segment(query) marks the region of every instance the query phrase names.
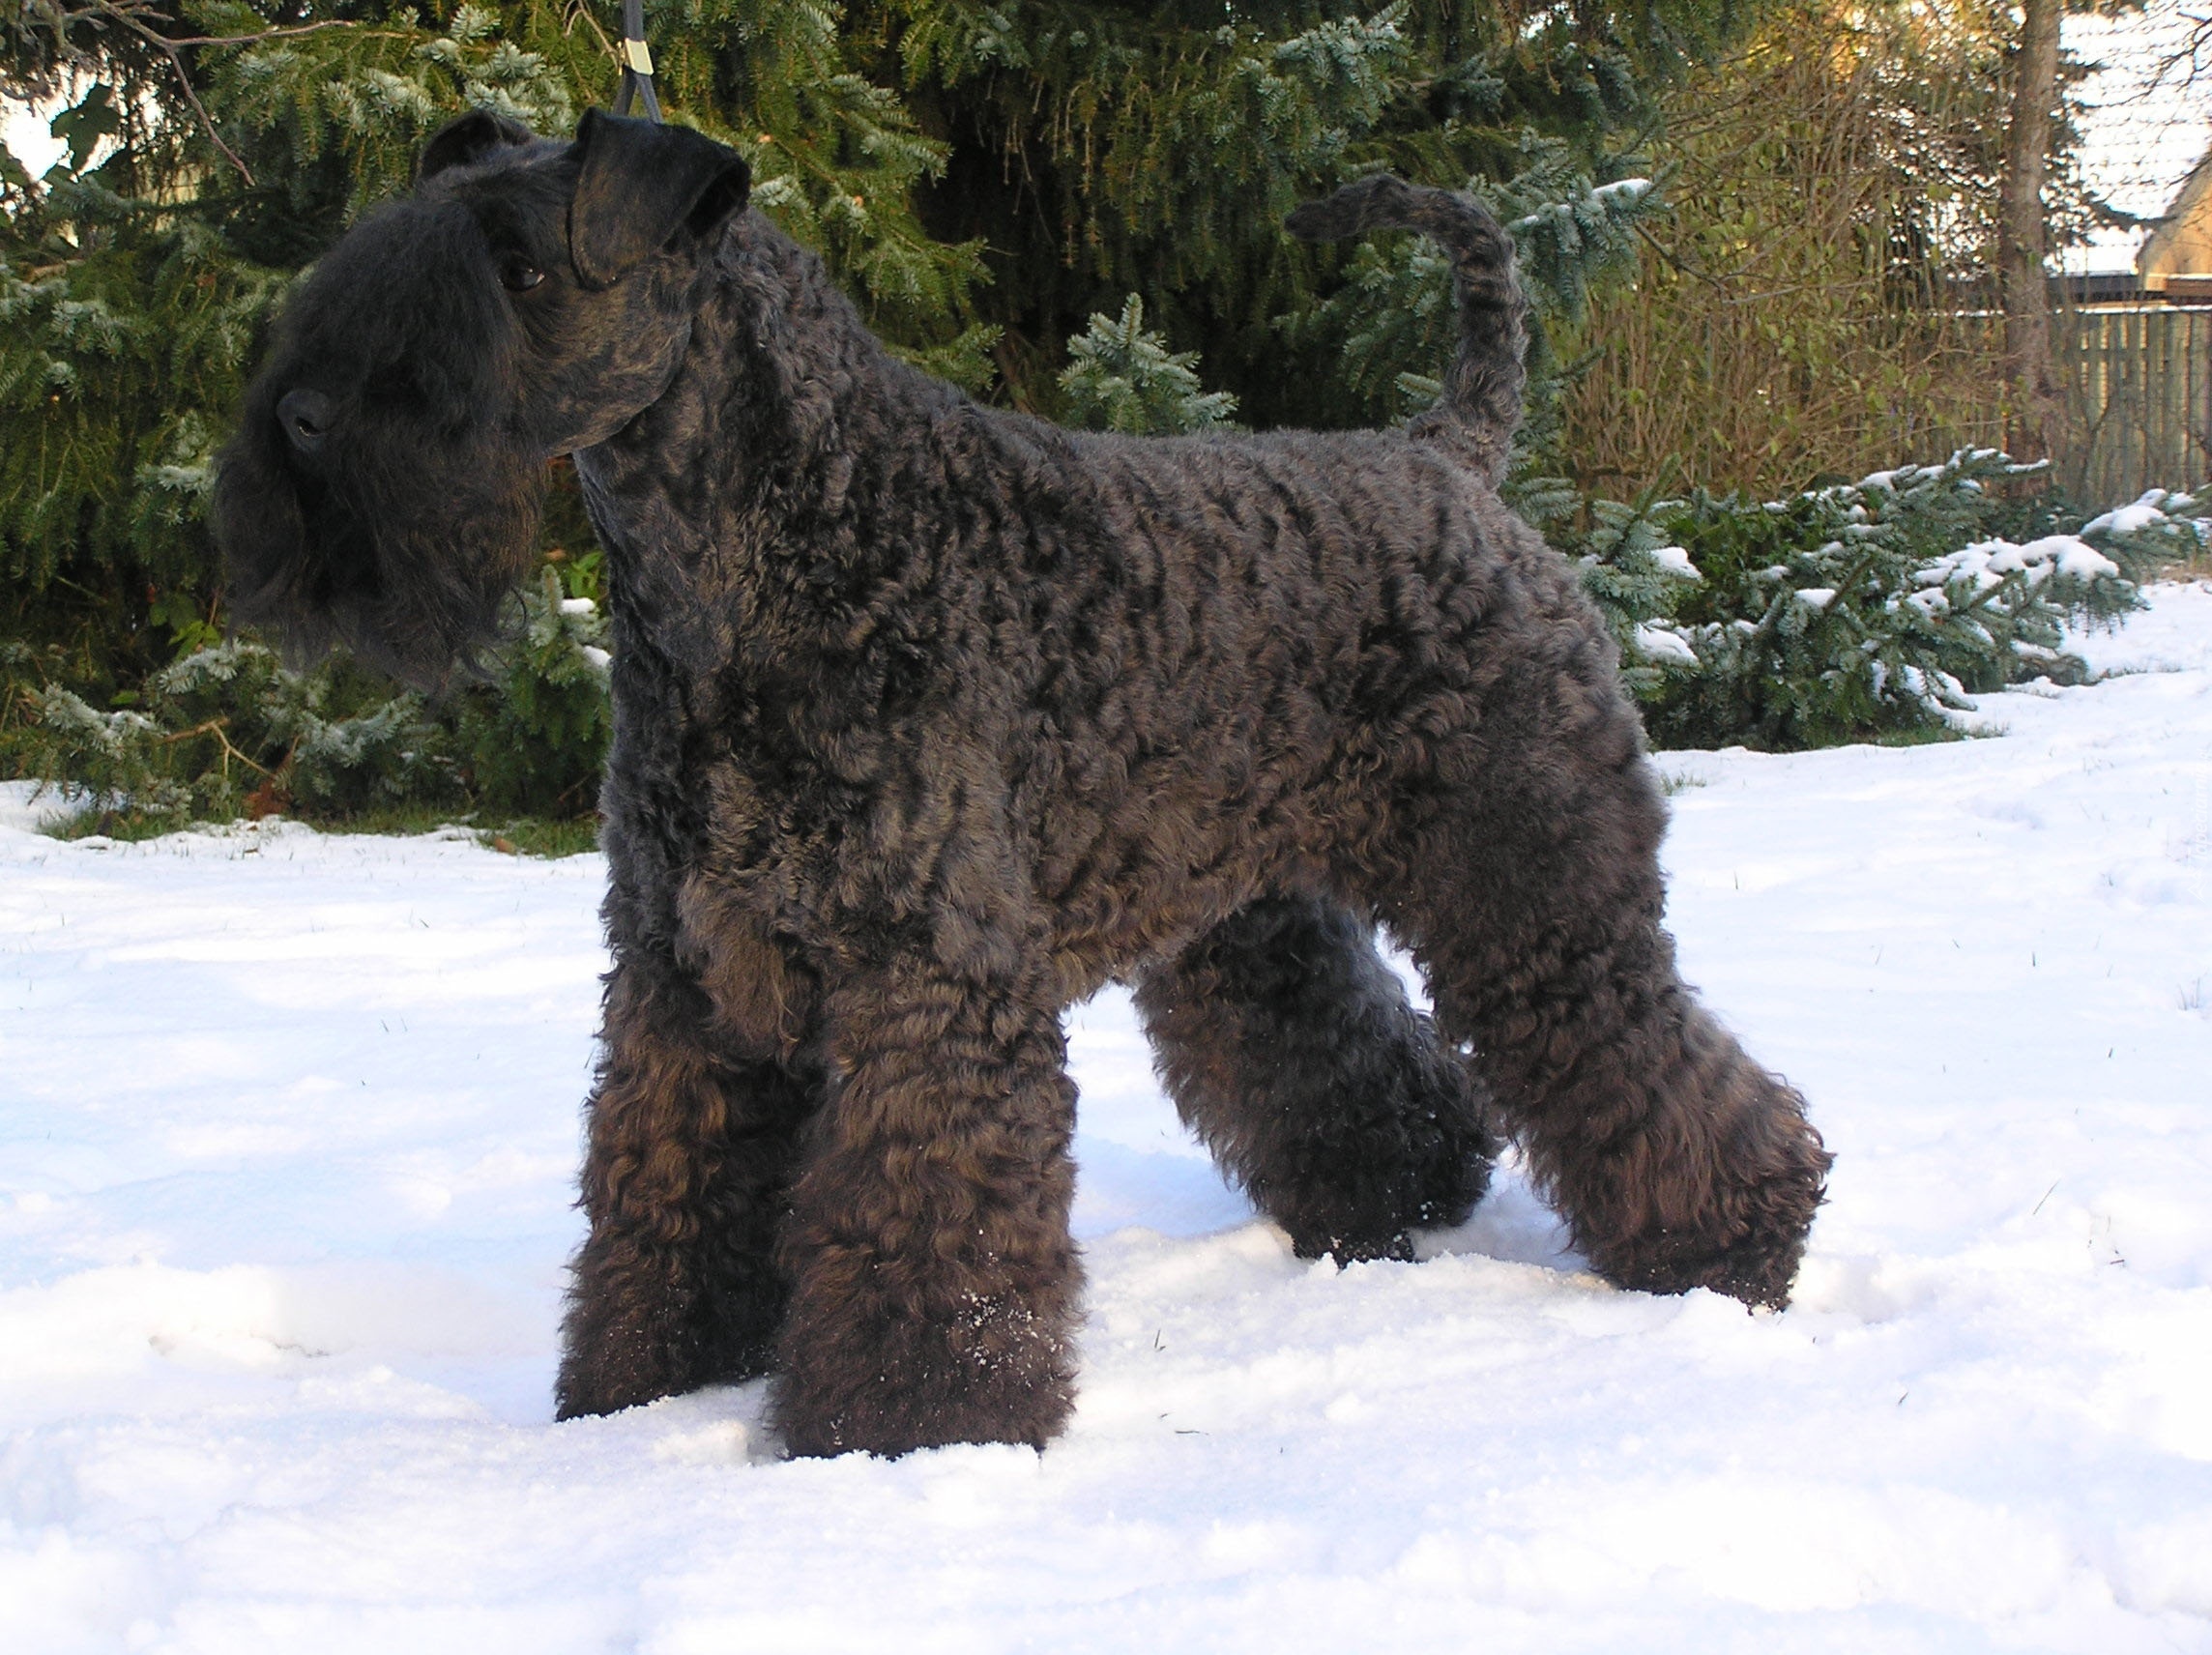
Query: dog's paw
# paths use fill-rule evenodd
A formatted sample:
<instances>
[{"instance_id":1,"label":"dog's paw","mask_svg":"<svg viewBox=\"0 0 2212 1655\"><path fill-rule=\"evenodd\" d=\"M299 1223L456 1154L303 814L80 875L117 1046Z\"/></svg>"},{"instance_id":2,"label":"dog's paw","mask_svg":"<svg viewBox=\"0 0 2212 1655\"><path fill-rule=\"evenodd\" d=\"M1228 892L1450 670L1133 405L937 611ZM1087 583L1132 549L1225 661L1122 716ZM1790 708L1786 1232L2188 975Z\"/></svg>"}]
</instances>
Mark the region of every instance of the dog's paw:
<instances>
[{"instance_id":1,"label":"dog's paw","mask_svg":"<svg viewBox=\"0 0 2212 1655\"><path fill-rule=\"evenodd\" d=\"M774 1383L771 1417L794 1457L826 1457L859 1451L886 1457L953 1443L1007 1443L1041 1448L1062 1429L1073 1407L1073 1352L1055 1310L1010 1298L975 1298L964 1313L938 1320L888 1312L883 1305L841 1304L825 1320L801 1319L785 1331L782 1370Z\"/></svg>"},{"instance_id":2,"label":"dog's paw","mask_svg":"<svg viewBox=\"0 0 2212 1655\"><path fill-rule=\"evenodd\" d=\"M1411 1236L1406 1231L1338 1234L1326 1229L1298 1228L1290 1232L1294 1255L1302 1260L1332 1258L1340 1268L1353 1263L1379 1261L1412 1262L1414 1254Z\"/></svg>"}]
</instances>

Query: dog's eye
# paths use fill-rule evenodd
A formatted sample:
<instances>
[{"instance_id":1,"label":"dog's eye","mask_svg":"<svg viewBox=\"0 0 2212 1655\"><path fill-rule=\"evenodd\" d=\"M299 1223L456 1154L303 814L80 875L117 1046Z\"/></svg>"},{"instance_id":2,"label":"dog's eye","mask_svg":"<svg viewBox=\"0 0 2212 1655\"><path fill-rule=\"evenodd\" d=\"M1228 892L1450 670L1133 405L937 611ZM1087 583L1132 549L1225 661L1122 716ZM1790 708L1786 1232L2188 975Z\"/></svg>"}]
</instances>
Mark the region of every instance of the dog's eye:
<instances>
[{"instance_id":1,"label":"dog's eye","mask_svg":"<svg viewBox=\"0 0 2212 1655\"><path fill-rule=\"evenodd\" d=\"M526 292L538 286L544 278L543 271L520 259L510 259L501 267L500 279L504 287L514 292Z\"/></svg>"}]
</instances>

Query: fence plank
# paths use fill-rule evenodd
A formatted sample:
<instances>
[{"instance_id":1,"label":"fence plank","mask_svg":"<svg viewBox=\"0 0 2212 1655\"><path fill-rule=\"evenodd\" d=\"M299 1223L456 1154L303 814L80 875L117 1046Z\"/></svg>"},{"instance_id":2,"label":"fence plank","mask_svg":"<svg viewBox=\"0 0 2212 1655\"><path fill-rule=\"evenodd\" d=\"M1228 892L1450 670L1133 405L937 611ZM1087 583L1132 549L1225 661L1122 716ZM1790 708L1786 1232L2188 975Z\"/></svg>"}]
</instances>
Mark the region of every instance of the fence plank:
<instances>
[{"instance_id":1,"label":"fence plank","mask_svg":"<svg viewBox=\"0 0 2212 1655\"><path fill-rule=\"evenodd\" d=\"M2212 309L2135 306L2062 312L2055 327L2073 448L2057 467L2059 480L2081 504L2103 506L2133 499L2153 486L2183 488L2212 480Z\"/></svg>"}]
</instances>

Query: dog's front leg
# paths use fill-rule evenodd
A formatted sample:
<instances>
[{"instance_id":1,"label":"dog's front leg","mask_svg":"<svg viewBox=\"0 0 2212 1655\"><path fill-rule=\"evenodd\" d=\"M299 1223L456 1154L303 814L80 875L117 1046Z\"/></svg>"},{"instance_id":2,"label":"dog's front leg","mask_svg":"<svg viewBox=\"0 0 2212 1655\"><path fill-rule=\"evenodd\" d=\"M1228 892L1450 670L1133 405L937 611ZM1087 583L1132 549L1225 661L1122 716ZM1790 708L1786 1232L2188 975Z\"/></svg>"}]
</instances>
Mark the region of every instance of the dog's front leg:
<instances>
[{"instance_id":1,"label":"dog's front leg","mask_svg":"<svg viewBox=\"0 0 2212 1655\"><path fill-rule=\"evenodd\" d=\"M1068 1151L1075 1105L1056 1006L1041 995L975 980L934 961L906 960L833 988L828 1002L829 1097L794 1199L784 1252L794 1291L779 1348L774 1415L794 1454L893 1453L952 1442L1043 1443L1060 1430L1071 1407L1081 1265L1066 1227L1074 1176Z\"/></svg>"},{"instance_id":2,"label":"dog's front leg","mask_svg":"<svg viewBox=\"0 0 2212 1655\"><path fill-rule=\"evenodd\" d=\"M732 1054L713 1035L707 996L676 964L646 949L620 950L609 979L599 1083L592 1100L581 1201L592 1228L575 1263L556 1400L559 1417L604 1412L766 1371L788 1290L774 1258L775 1234L785 1214L798 1139L818 1099L818 1088L778 1063Z\"/></svg>"}]
</instances>

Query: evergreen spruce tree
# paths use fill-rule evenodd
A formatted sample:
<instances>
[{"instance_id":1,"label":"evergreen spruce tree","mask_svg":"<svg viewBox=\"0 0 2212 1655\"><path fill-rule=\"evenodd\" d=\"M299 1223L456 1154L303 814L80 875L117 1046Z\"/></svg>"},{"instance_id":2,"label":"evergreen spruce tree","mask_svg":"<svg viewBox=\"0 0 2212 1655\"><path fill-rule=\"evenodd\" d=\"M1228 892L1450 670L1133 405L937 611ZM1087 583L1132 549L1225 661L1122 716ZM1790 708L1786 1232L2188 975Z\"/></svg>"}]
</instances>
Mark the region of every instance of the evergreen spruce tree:
<instances>
[{"instance_id":1,"label":"evergreen spruce tree","mask_svg":"<svg viewBox=\"0 0 2212 1655\"><path fill-rule=\"evenodd\" d=\"M1450 343L1442 271L1412 238L1346 254L1293 247L1279 231L1287 209L1368 167L1483 189L1515 220L1541 288L1568 308L1648 197L1626 188L1658 85L1729 34L1734 10L1703 0L1599 0L1572 9L1468 6L1455 0L1265 0L1228 12L1189 0L689 0L646 8L665 106L747 155L760 207L822 251L887 338L934 369L1015 404L1066 413L1065 341L1138 292L1169 337L1200 353L1254 422L1353 423L1402 411L1404 375L1435 372ZM258 327L292 277L367 203L404 185L422 136L457 110L486 104L553 131L613 90L616 4L608 0L23 0L0 26L0 92L52 103L70 155L43 181L11 163L0 178L0 566L10 585L0 634L45 648L73 639L87 687L123 690L219 619L201 515L209 459L228 421ZM1411 306L1412 321L1369 331L1362 319ZM1293 326L1349 283L1349 301Z\"/></svg>"},{"instance_id":2,"label":"evergreen spruce tree","mask_svg":"<svg viewBox=\"0 0 2212 1655\"><path fill-rule=\"evenodd\" d=\"M130 709L170 661L206 647L221 628L219 579L203 518L212 457L227 429L260 330L297 274L367 204L405 186L426 133L460 110L486 105L556 133L614 88L614 5L426 0L24 0L0 19L0 93L51 107L68 154L40 180L10 156L0 163L0 769L13 774L59 685L88 707ZM867 78L837 7L766 0L708 0L655 17L663 97L678 114L743 150L755 170L755 200L823 252L885 334L933 369L982 389L994 335L968 302L981 275L981 247L933 238L915 214L916 185L945 162L946 147L920 134L891 87ZM549 547L587 537L572 499L547 522Z\"/></svg>"},{"instance_id":3,"label":"evergreen spruce tree","mask_svg":"<svg viewBox=\"0 0 2212 1655\"><path fill-rule=\"evenodd\" d=\"M1734 33L1738 10L1688 0L1557 8L1413 0L1351 5L1273 0L1234 8L1109 0L878 0L852 13L896 66L917 119L950 144L946 170L920 190L923 218L945 238L983 242L992 283L975 297L980 314L1004 330L995 355L1007 399L1053 414L1063 410L1053 376L1064 338L1136 290L1166 335L1199 354L1253 424L1352 424L1405 412L1404 376L1438 372L1453 336L1445 271L1417 238L1325 251L1288 245L1279 224L1290 208L1363 171L1386 167L1422 182L1475 188L1513 224L1547 309L1571 314L1590 279L1626 253L1628 225L1658 203L1637 185L1658 90ZM1352 283L1347 302L1313 312Z\"/></svg>"},{"instance_id":4,"label":"evergreen spruce tree","mask_svg":"<svg viewBox=\"0 0 2212 1655\"><path fill-rule=\"evenodd\" d=\"M1514 497L1558 537L1586 539L1595 586L1616 588L1627 645L1683 615L1675 532L1643 506L1592 509L1545 480L1551 391L1576 371L1549 347L1662 200L1647 160L1659 94L1753 20L1730 0L1589 0L1573 8L1454 0L648 0L663 105L748 157L757 205L820 252L892 348L1003 403L1115 429L1359 423L1400 418L1431 396L1454 339L1447 270L1415 235L1314 249L1282 234L1287 210L1374 167L1477 191L1514 230L1537 303L1530 422ZM568 596L530 593L506 682L427 710L342 671L293 683L249 645L222 646L219 579L202 517L211 458L229 422L259 331L297 275L369 203L405 185L422 138L454 112L486 105L556 132L615 87L614 0L25 0L0 18L0 92L47 104L69 153L44 179L0 161L0 766L105 766L115 798L160 796L162 819L254 793L332 809L375 794L576 803L603 736L583 599L585 528L573 508L548 518L547 554ZM573 749L543 765L508 765L518 742Z\"/></svg>"},{"instance_id":5,"label":"evergreen spruce tree","mask_svg":"<svg viewBox=\"0 0 2212 1655\"><path fill-rule=\"evenodd\" d=\"M1196 368L1198 352L1171 352L1163 335L1144 328L1143 300L1131 293L1119 318L1094 312L1085 333L1068 343L1072 362L1060 377L1069 422L1085 427L1132 434L1179 434L1219 427L1227 422L1237 406L1233 393L1204 392Z\"/></svg>"},{"instance_id":6,"label":"evergreen spruce tree","mask_svg":"<svg viewBox=\"0 0 2212 1655\"><path fill-rule=\"evenodd\" d=\"M1784 750L1886 738L1946 736L1974 694L2039 678L2079 683L2088 669L2063 647L2066 625L2114 622L2141 604L2137 583L2201 546L2212 501L2160 491L2084 522L2049 494L2008 498L2007 483L2041 472L1991 450L1963 450L1940 465L1906 465L1773 501L1705 490L1621 507L1599 502L1580 544L1586 586L1611 618L1656 744Z\"/></svg>"}]
</instances>

